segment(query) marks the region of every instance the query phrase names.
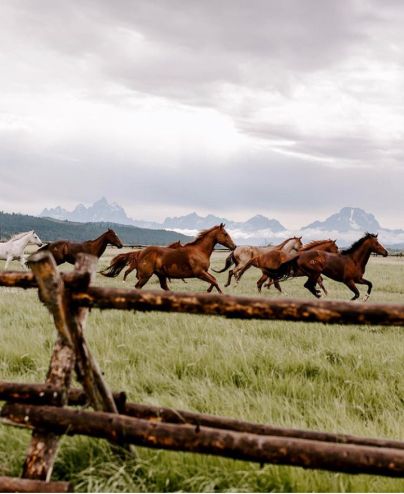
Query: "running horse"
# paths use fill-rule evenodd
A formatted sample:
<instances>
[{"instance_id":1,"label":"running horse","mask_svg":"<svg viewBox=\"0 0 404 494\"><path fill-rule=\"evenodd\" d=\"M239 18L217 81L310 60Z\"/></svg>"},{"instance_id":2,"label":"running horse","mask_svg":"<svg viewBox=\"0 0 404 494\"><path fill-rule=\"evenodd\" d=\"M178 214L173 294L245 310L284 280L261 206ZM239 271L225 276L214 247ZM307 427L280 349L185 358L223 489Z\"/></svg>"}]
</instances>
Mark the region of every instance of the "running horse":
<instances>
[{"instance_id":1,"label":"running horse","mask_svg":"<svg viewBox=\"0 0 404 494\"><path fill-rule=\"evenodd\" d=\"M316 284L320 275L324 275L336 281L344 283L354 294L351 300L355 300L359 298L360 294L356 284L365 284L368 288L364 300L365 301L369 298L374 284L363 277L371 252L386 257L388 254L387 250L379 243L377 234L367 233L364 236L352 244L352 246L338 253L333 253L316 250L311 250L296 254L293 259L288 260L275 270L271 270L268 274L275 279L287 279L294 276L296 272L301 272L309 278L304 285L313 295L319 298L321 294L316 288Z\"/></svg>"},{"instance_id":2,"label":"running horse","mask_svg":"<svg viewBox=\"0 0 404 494\"><path fill-rule=\"evenodd\" d=\"M127 253L119 254L112 259L110 265L99 273L104 276L109 277L117 277L124 268L129 265L125 272L123 278L124 283L127 277L131 272L137 268L139 257L143 249L132 251ZM177 248L182 246L181 241L177 241L167 246L169 248Z\"/></svg>"},{"instance_id":3,"label":"running horse","mask_svg":"<svg viewBox=\"0 0 404 494\"><path fill-rule=\"evenodd\" d=\"M41 247L43 243L35 232L32 230L30 231L21 233L13 235L8 241L0 243L0 259L6 260L5 269L7 270L10 262L18 259L23 269L27 270L26 263L26 259L24 253L24 251L28 244L33 244Z\"/></svg>"},{"instance_id":4,"label":"running horse","mask_svg":"<svg viewBox=\"0 0 404 494\"><path fill-rule=\"evenodd\" d=\"M319 250L329 252L337 253L339 250L336 244L336 240L326 239L328 240L315 240L308 243L304 245L299 250L299 255L304 252L311 250ZM268 290L273 283L279 292L282 293L282 290L280 286L279 281L270 279L270 277L264 271L263 274L257 282L257 287L259 292L261 292L261 289L264 283L268 280L267 284L263 286L267 286ZM318 279L318 283L320 287L323 291L326 296L328 293L324 285L322 275ZM295 273L295 277L304 276L304 272L299 271Z\"/></svg>"},{"instance_id":5,"label":"running horse","mask_svg":"<svg viewBox=\"0 0 404 494\"><path fill-rule=\"evenodd\" d=\"M123 247L122 243L116 234L112 229L109 229L94 240L89 240L81 243L71 242L67 240L62 240L51 243L44 246L38 251L49 251L53 256L57 265L67 262L71 264L75 264L77 256L80 253L90 254L99 258L103 255L108 244L121 248Z\"/></svg>"},{"instance_id":6,"label":"running horse","mask_svg":"<svg viewBox=\"0 0 404 494\"><path fill-rule=\"evenodd\" d=\"M255 257L261 254L264 254L279 249L288 253L298 250L303 244L301 242L301 237L292 237L287 239L275 246L269 245L265 247L251 246L239 246L234 249L226 259L224 268L220 270L211 269L217 273L221 273L229 269L232 264L235 264L235 268L230 270L228 276L228 282L223 286L228 287L231 282L231 278L234 276L238 283L238 275L245 267L248 262Z\"/></svg>"},{"instance_id":7,"label":"running horse","mask_svg":"<svg viewBox=\"0 0 404 494\"><path fill-rule=\"evenodd\" d=\"M195 240L175 249L164 247L151 246L146 248L142 251L138 261L137 274L138 281L134 287L140 289L146 284L153 274L156 274L159 279L160 285L163 290L169 290L167 283L167 278L173 279L184 278L197 278L210 283L208 290L209 293L215 286L219 293L222 293L215 277L208 272L210 264L210 258L217 243L232 250L236 249L236 246L222 223L199 233Z\"/></svg>"}]
</instances>

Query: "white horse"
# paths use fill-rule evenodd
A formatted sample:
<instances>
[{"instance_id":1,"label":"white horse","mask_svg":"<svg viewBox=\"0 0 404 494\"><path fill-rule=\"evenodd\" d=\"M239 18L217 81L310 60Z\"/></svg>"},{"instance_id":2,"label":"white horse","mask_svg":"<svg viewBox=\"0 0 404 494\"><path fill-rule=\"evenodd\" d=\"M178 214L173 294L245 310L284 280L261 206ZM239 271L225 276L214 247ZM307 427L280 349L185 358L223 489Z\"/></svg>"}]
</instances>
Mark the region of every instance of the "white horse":
<instances>
[{"instance_id":1,"label":"white horse","mask_svg":"<svg viewBox=\"0 0 404 494\"><path fill-rule=\"evenodd\" d=\"M15 259L20 261L22 267L26 270L26 260L24 255L24 251L26 247L29 243L40 246L42 245L42 242L35 232L32 229L32 231L20 233L15 235L9 240L5 242L0 242L0 259L6 260L5 269L7 270L8 266L11 261Z\"/></svg>"}]
</instances>

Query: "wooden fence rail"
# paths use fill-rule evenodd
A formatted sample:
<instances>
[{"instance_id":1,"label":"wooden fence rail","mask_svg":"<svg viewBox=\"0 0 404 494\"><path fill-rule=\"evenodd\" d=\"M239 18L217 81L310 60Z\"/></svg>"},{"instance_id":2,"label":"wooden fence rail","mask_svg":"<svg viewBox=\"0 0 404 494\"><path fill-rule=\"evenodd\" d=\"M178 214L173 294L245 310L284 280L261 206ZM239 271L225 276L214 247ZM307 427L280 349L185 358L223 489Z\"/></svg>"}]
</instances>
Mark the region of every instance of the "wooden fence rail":
<instances>
[{"instance_id":1,"label":"wooden fence rail","mask_svg":"<svg viewBox=\"0 0 404 494\"><path fill-rule=\"evenodd\" d=\"M57 484L50 480L61 434L81 434L103 438L128 449L128 444L209 454L264 463L273 463L334 471L404 477L404 442L387 439L365 438L343 434L282 428L269 425L255 424L233 419L126 402L126 393L111 393L85 339L84 330L89 308L188 313L245 319L304 321L338 324L404 325L404 306L400 304L369 304L333 301L316 301L229 296L200 293L181 293L96 287L90 286L95 270L95 259L90 256L80 256L73 272L59 273L52 257L45 252L32 255L28 262L33 272L0 272L0 287L37 288L40 299L52 313L57 331L57 337L45 384L10 383L0 382L0 400L7 401L0 413L5 423L31 428L33 433L23 470L23 479L0 478L0 491L10 489L21 492L52 489L64 492L72 487L66 483ZM74 371L82 389L71 389L71 379ZM84 411L70 406L92 406L94 411Z\"/></svg>"}]
</instances>

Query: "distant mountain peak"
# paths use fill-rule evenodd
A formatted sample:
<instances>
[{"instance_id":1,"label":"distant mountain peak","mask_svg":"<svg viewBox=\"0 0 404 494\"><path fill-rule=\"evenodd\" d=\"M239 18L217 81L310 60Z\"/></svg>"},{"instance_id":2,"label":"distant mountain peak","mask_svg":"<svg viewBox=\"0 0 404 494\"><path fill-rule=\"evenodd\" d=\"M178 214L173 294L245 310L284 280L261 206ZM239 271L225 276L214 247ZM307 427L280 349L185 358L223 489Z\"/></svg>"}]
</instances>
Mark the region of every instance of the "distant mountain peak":
<instances>
[{"instance_id":1,"label":"distant mountain peak","mask_svg":"<svg viewBox=\"0 0 404 494\"><path fill-rule=\"evenodd\" d=\"M316 229L330 231L345 232L355 230L363 232L368 231L374 233L381 229L380 225L373 214L367 212L360 208L348 207L343 207L339 212L330 216L323 221L316 221L304 227L303 230L308 229Z\"/></svg>"}]
</instances>

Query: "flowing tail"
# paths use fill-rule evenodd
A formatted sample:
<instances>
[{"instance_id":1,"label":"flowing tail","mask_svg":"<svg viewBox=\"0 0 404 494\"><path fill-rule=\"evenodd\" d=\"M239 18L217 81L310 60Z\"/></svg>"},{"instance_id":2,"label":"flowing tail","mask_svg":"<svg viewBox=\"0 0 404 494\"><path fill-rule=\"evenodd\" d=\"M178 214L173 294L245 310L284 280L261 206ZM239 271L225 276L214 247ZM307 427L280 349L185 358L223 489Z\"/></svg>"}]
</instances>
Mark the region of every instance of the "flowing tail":
<instances>
[{"instance_id":1,"label":"flowing tail","mask_svg":"<svg viewBox=\"0 0 404 494\"><path fill-rule=\"evenodd\" d=\"M133 253L129 251L129 253L120 254L114 257L111 262L110 266L99 272L104 276L109 277L116 277L130 261Z\"/></svg>"},{"instance_id":2,"label":"flowing tail","mask_svg":"<svg viewBox=\"0 0 404 494\"><path fill-rule=\"evenodd\" d=\"M273 281L277 282L284 281L291 278L295 277L298 270L297 261L299 256L297 255L281 264L278 268L274 269L264 269L265 274L267 274Z\"/></svg>"},{"instance_id":3,"label":"flowing tail","mask_svg":"<svg viewBox=\"0 0 404 494\"><path fill-rule=\"evenodd\" d=\"M235 260L233 254L233 252L232 251L226 259L224 268L220 270L216 270L212 268L212 272L213 271L217 273L221 273L229 269L232 264L235 264Z\"/></svg>"}]
</instances>

